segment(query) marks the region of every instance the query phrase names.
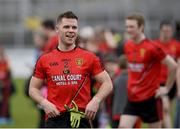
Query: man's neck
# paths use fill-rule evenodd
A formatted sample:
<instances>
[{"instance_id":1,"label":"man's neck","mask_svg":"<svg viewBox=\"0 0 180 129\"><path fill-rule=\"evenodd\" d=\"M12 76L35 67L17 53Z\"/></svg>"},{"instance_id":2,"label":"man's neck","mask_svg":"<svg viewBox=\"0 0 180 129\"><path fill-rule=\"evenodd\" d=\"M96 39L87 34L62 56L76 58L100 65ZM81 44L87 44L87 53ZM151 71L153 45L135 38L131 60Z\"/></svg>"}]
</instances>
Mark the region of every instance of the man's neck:
<instances>
[{"instance_id":1,"label":"man's neck","mask_svg":"<svg viewBox=\"0 0 180 129\"><path fill-rule=\"evenodd\" d=\"M145 37L144 33L142 33L138 36L137 37L137 38L133 40L135 43L136 44L140 44L142 40L143 41L145 38Z\"/></svg>"},{"instance_id":2,"label":"man's neck","mask_svg":"<svg viewBox=\"0 0 180 129\"><path fill-rule=\"evenodd\" d=\"M171 40L169 39L165 39L161 37L158 39L163 43L167 43Z\"/></svg>"},{"instance_id":3,"label":"man's neck","mask_svg":"<svg viewBox=\"0 0 180 129\"><path fill-rule=\"evenodd\" d=\"M68 46L61 43L59 43L58 48L60 51L68 51L72 50L77 46L74 44Z\"/></svg>"}]
</instances>

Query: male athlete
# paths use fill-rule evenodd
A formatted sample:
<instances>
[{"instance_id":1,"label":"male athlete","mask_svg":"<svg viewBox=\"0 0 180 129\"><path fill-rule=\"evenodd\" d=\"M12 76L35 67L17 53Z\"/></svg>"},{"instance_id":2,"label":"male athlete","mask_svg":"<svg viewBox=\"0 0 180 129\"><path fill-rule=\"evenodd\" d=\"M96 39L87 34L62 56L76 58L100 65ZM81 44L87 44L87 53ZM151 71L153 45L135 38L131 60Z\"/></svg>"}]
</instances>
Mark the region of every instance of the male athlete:
<instances>
[{"instance_id":1,"label":"male athlete","mask_svg":"<svg viewBox=\"0 0 180 129\"><path fill-rule=\"evenodd\" d=\"M138 14L134 14L127 17L125 21L126 26L126 30L130 37L130 40L126 42L124 47L125 53L127 57L128 63L128 103L127 103L120 121L119 127L132 128L139 116L144 122L148 123L150 128L157 127L161 128L162 112L162 103L160 97L168 93L172 86L174 82L176 71L176 63L170 56L166 55L164 51L156 44L150 40L145 37L144 30L145 22L143 16ZM165 64L168 69L168 77L164 87L159 88L159 79L160 73L161 63Z\"/></svg>"},{"instance_id":2,"label":"male athlete","mask_svg":"<svg viewBox=\"0 0 180 129\"><path fill-rule=\"evenodd\" d=\"M110 78L106 71L102 67L99 58L92 53L82 49L75 45L75 41L77 37L78 29L78 18L73 12L69 11L58 16L57 21L56 30L58 34L59 38L59 43L58 48L49 53L42 55L37 62L34 73L31 80L30 85L29 93L33 100L34 100L42 106L46 113L46 127L59 127L68 128L72 127L89 128L90 126L89 120L94 119L100 103L112 90L112 83ZM90 80L93 76L101 85L100 89L95 96L91 99L90 90ZM44 80L48 81L47 82L48 88L48 92L47 99L43 98L40 94L40 89Z\"/></svg>"}]
</instances>

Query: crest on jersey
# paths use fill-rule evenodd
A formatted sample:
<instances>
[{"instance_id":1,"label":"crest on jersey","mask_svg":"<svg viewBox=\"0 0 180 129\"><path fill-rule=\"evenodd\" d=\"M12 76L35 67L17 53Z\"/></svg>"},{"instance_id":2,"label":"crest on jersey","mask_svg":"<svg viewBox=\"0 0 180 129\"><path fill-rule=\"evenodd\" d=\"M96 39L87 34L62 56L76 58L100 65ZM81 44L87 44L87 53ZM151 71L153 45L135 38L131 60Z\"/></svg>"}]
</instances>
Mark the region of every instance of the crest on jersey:
<instances>
[{"instance_id":1,"label":"crest on jersey","mask_svg":"<svg viewBox=\"0 0 180 129\"><path fill-rule=\"evenodd\" d=\"M65 74L70 74L70 70L68 69L64 69L63 72Z\"/></svg>"},{"instance_id":2,"label":"crest on jersey","mask_svg":"<svg viewBox=\"0 0 180 129\"><path fill-rule=\"evenodd\" d=\"M140 50L140 56L143 58L145 54L145 50L146 49L142 48Z\"/></svg>"},{"instance_id":3,"label":"crest on jersey","mask_svg":"<svg viewBox=\"0 0 180 129\"><path fill-rule=\"evenodd\" d=\"M76 58L75 61L77 66L82 66L83 63L83 59L81 58Z\"/></svg>"}]
</instances>

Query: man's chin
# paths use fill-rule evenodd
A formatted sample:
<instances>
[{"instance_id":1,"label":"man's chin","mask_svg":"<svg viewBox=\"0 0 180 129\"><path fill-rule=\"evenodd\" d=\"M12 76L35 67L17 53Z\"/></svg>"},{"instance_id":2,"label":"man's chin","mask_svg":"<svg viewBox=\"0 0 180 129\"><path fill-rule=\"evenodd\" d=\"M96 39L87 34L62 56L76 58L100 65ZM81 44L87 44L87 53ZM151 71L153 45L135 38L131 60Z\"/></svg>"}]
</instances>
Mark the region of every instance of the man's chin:
<instances>
[{"instance_id":1,"label":"man's chin","mask_svg":"<svg viewBox=\"0 0 180 129\"><path fill-rule=\"evenodd\" d=\"M69 46L73 45L75 42L66 42L66 45Z\"/></svg>"}]
</instances>

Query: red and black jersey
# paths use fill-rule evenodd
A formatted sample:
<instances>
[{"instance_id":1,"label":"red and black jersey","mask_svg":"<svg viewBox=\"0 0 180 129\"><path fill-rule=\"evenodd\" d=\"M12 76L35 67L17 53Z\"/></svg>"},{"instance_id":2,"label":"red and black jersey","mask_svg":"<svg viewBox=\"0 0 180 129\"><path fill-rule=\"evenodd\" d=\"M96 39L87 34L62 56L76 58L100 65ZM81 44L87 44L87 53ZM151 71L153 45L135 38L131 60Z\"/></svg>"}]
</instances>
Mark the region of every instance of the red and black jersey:
<instances>
[{"instance_id":1,"label":"red and black jersey","mask_svg":"<svg viewBox=\"0 0 180 129\"><path fill-rule=\"evenodd\" d=\"M166 55L164 51L155 43L147 39L144 39L140 44L136 44L132 41L129 40L125 45L124 49L128 60L128 71L129 75L128 84L128 97L130 101L142 101L147 99L155 95L156 90L159 88L160 79L159 78L160 74L161 62L165 57Z\"/></svg>"},{"instance_id":2,"label":"red and black jersey","mask_svg":"<svg viewBox=\"0 0 180 129\"><path fill-rule=\"evenodd\" d=\"M161 45L160 46L166 53L167 54L174 58L176 61L180 56L180 45L177 41L177 40L172 39L171 41L164 43L163 43L159 40L154 41L158 43L157 44ZM167 79L168 74L168 70L166 65L162 64L161 69L161 73L160 77L161 76L160 80L162 84L166 84L165 83Z\"/></svg>"},{"instance_id":3,"label":"red and black jersey","mask_svg":"<svg viewBox=\"0 0 180 129\"><path fill-rule=\"evenodd\" d=\"M77 47L72 50L67 52L59 51L61 50L56 49L49 53L43 55L38 59L33 76L47 81L48 91L47 99L51 102L57 106L58 110L62 112L65 111L64 104L70 105L71 101L73 98L76 92L83 81L85 78L84 86L83 84L82 88L77 96L74 101L75 101L79 108L80 109L85 110L86 106L90 100L91 99L90 86L90 81L91 77L96 75L100 73L104 70L98 57L94 54L88 51L82 49L78 47Z\"/></svg>"}]
</instances>

